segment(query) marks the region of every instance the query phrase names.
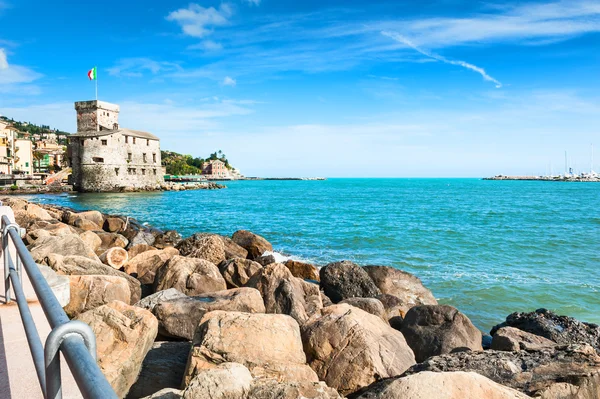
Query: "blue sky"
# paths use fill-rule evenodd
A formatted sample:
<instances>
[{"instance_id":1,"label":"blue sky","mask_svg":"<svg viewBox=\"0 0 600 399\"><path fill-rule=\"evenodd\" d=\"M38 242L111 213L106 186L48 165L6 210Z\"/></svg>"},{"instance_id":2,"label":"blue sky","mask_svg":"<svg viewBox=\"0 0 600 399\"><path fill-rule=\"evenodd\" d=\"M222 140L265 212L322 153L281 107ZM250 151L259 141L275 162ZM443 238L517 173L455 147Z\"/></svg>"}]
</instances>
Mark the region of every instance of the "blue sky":
<instances>
[{"instance_id":1,"label":"blue sky","mask_svg":"<svg viewBox=\"0 0 600 399\"><path fill-rule=\"evenodd\" d=\"M600 170L600 3L596 0L494 2L446 0L404 1L331 1L233 0L225 2L150 1L56 2L25 0L0 0L0 114L68 130L75 131L74 101L94 99L94 86L85 75L92 66L98 65L99 99L121 104L121 126L153 132L160 137L162 148L204 157L219 148L248 176L481 176L502 174L537 174L564 169L564 150L568 151L572 168L589 171L591 142L598 147L594 169Z\"/></svg>"}]
</instances>

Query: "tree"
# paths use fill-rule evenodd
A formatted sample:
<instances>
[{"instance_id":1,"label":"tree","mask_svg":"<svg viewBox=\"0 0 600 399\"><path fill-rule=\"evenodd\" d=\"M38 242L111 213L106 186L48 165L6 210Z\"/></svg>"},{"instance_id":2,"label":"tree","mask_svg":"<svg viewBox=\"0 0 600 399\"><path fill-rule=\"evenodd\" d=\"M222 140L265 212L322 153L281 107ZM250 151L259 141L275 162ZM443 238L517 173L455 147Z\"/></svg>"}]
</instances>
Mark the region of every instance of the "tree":
<instances>
[{"instance_id":1,"label":"tree","mask_svg":"<svg viewBox=\"0 0 600 399\"><path fill-rule=\"evenodd\" d=\"M41 160L43 160L45 155L39 151L33 151L33 156L34 160L38 162L38 166L37 171L40 172L41 168Z\"/></svg>"}]
</instances>

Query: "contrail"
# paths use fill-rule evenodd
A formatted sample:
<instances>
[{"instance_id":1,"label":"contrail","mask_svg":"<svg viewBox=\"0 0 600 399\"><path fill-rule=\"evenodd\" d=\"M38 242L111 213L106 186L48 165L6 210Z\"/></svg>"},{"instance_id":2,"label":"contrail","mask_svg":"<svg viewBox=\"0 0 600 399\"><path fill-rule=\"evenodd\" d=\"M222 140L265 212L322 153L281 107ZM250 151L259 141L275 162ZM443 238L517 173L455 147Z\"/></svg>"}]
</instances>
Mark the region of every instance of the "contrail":
<instances>
[{"instance_id":1,"label":"contrail","mask_svg":"<svg viewBox=\"0 0 600 399\"><path fill-rule=\"evenodd\" d=\"M408 46L420 53L428 57L447 64L460 66L478 73L487 81L494 82L497 88L501 88L503 84L486 73L484 69L463 61L450 60L442 56L420 48L411 41L400 34L394 32L382 31L381 34L391 38Z\"/></svg>"}]
</instances>

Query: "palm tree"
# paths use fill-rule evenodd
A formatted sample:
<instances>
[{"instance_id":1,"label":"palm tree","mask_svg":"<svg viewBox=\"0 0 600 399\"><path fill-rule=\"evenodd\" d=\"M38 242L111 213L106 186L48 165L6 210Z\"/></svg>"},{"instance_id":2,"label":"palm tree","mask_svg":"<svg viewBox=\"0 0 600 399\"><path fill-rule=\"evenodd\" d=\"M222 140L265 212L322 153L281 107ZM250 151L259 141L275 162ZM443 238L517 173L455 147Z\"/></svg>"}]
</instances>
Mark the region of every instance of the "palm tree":
<instances>
[{"instance_id":1,"label":"palm tree","mask_svg":"<svg viewBox=\"0 0 600 399\"><path fill-rule=\"evenodd\" d=\"M33 151L33 157L38 163L38 170L36 171L40 172L41 166L41 160L43 160L45 155L39 151Z\"/></svg>"}]
</instances>

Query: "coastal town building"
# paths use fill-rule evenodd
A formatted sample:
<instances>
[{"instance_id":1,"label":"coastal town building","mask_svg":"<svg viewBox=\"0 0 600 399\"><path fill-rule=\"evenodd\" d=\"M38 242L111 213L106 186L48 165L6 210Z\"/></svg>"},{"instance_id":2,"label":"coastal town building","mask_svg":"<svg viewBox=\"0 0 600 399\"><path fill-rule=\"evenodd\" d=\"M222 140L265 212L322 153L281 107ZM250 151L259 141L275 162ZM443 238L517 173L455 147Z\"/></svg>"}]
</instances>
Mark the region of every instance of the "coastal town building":
<instances>
[{"instance_id":1,"label":"coastal town building","mask_svg":"<svg viewBox=\"0 0 600 399\"><path fill-rule=\"evenodd\" d=\"M218 159L216 160L210 160L203 165L202 175L204 175L208 178L219 178L221 179L230 178L231 176L224 162Z\"/></svg>"},{"instance_id":2,"label":"coastal town building","mask_svg":"<svg viewBox=\"0 0 600 399\"><path fill-rule=\"evenodd\" d=\"M5 121L0 120L0 174L20 174L33 175L33 145L28 134L20 131L9 123Z\"/></svg>"},{"instance_id":3,"label":"coastal town building","mask_svg":"<svg viewBox=\"0 0 600 399\"><path fill-rule=\"evenodd\" d=\"M79 191L111 191L132 188L136 189L155 188L165 182L161 165L160 139L151 133L121 128L118 119L120 109L118 105L96 100L76 102L75 107L77 114L77 133L69 137L68 153L69 161L72 168L72 181L74 188Z\"/></svg>"},{"instance_id":4,"label":"coastal town building","mask_svg":"<svg viewBox=\"0 0 600 399\"><path fill-rule=\"evenodd\" d=\"M23 174L32 176L34 172L33 165L33 145L32 141L27 138L20 139L14 139L14 166L12 172L14 174Z\"/></svg>"}]
</instances>

